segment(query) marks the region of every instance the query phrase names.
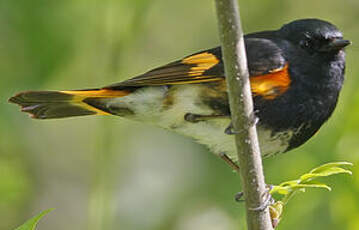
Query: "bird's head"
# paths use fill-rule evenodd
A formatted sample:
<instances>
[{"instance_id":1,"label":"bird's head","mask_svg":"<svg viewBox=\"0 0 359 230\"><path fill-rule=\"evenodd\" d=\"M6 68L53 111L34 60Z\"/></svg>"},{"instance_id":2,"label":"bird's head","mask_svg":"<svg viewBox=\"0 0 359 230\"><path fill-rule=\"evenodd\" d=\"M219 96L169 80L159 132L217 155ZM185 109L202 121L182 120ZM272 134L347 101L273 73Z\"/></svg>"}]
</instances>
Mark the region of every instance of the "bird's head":
<instances>
[{"instance_id":1,"label":"bird's head","mask_svg":"<svg viewBox=\"0 0 359 230\"><path fill-rule=\"evenodd\" d=\"M342 34L337 27L330 23L329 22L317 19L302 19L300 20L296 20L284 25L279 31L280 34L295 45L299 46L306 51L311 54L321 54L325 53L332 54L336 54L351 43L350 41L344 39Z\"/></svg>"}]
</instances>

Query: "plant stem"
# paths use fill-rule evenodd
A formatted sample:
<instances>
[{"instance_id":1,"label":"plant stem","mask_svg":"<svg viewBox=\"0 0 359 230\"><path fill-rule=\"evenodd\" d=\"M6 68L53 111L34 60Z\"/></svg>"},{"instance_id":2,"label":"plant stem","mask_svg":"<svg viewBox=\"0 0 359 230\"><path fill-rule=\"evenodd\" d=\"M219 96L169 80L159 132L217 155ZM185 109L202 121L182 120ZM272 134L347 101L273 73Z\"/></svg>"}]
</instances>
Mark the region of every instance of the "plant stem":
<instances>
[{"instance_id":1,"label":"plant stem","mask_svg":"<svg viewBox=\"0 0 359 230\"><path fill-rule=\"evenodd\" d=\"M267 206L262 210L252 210L258 207L266 206L264 203L266 191L261 158L255 124L254 120L253 105L246 57L244 40L241 26L237 0L215 0L216 4L220 38L222 45L222 52L224 60L226 78L233 126L235 131L239 131L235 136L237 150L240 168L241 181L245 198L248 230L264 230L273 229Z\"/></svg>"}]
</instances>

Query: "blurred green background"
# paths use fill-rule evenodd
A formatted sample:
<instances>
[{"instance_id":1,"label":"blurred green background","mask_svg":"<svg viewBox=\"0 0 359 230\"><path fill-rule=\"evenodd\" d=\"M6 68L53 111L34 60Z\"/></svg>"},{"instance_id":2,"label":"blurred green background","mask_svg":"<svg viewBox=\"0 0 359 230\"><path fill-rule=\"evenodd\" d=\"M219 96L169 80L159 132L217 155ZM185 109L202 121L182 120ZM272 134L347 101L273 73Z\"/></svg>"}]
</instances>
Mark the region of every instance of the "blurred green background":
<instances>
[{"instance_id":1,"label":"blurred green background","mask_svg":"<svg viewBox=\"0 0 359 230\"><path fill-rule=\"evenodd\" d=\"M190 230L194 229L221 230L245 229L243 205L233 202L234 193L241 191L238 177L220 160L201 146L188 139L163 130L115 117L89 117L61 120L39 121L30 119L13 105L7 104L7 98L19 91L31 89L75 89L96 87L123 80L201 49L214 47L219 44L213 0L152 0L1 0L0 6L0 230L13 229L30 217L45 209L56 208L39 224L39 229L77 229L174 230ZM359 0L303 0L299 1L275 0L247 0L240 3L243 28L247 33L265 29L275 29L294 19L312 17L325 19L335 23L354 44L347 49L347 66L346 81L335 114L319 133L300 149L264 161L267 182L275 184L285 180L293 179L312 168L326 162L344 160L354 162L354 176L339 175L324 181L334 188L332 192L317 190L296 196L286 208L283 221L277 229L330 229L359 230L359 111L359 65L355 63L359 56L359 32L358 28Z\"/></svg>"}]
</instances>

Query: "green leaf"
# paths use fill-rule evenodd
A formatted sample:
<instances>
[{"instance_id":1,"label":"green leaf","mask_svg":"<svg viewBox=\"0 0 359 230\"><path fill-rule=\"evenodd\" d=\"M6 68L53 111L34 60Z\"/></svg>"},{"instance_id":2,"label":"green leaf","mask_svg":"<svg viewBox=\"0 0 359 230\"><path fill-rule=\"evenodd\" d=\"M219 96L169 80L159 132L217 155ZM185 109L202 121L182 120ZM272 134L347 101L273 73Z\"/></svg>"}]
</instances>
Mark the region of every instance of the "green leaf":
<instances>
[{"instance_id":1,"label":"green leaf","mask_svg":"<svg viewBox=\"0 0 359 230\"><path fill-rule=\"evenodd\" d=\"M300 178L301 181L308 181L313 179L317 177L317 174L309 173L305 173L307 174L303 174Z\"/></svg>"},{"instance_id":2,"label":"green leaf","mask_svg":"<svg viewBox=\"0 0 359 230\"><path fill-rule=\"evenodd\" d=\"M310 173L319 173L330 168L333 168L343 166L353 166L353 164L349 162L330 162L332 163L327 163L311 170Z\"/></svg>"},{"instance_id":3,"label":"green leaf","mask_svg":"<svg viewBox=\"0 0 359 230\"><path fill-rule=\"evenodd\" d=\"M351 174L353 173L349 170L347 170L342 168L336 167L331 167L333 168L328 168L322 169L318 171L313 172L305 174L300 177L300 180L304 182L304 181L308 181L314 179L314 178L331 176L332 175L344 173L352 175Z\"/></svg>"},{"instance_id":4,"label":"green leaf","mask_svg":"<svg viewBox=\"0 0 359 230\"><path fill-rule=\"evenodd\" d=\"M270 189L270 194L277 194L275 193L282 195L287 195L290 191L290 187L277 186L273 186L271 190Z\"/></svg>"},{"instance_id":5,"label":"green leaf","mask_svg":"<svg viewBox=\"0 0 359 230\"><path fill-rule=\"evenodd\" d=\"M54 209L50 209L43 211L39 214L36 216L35 216L27 221L22 225L15 229L16 230L36 230L36 227L41 218L53 210Z\"/></svg>"},{"instance_id":6,"label":"green leaf","mask_svg":"<svg viewBox=\"0 0 359 230\"><path fill-rule=\"evenodd\" d=\"M304 188L304 189L307 188L323 188L328 190L331 191L331 189L328 185L317 182L313 182L315 183L298 184L293 187L293 189Z\"/></svg>"},{"instance_id":7,"label":"green leaf","mask_svg":"<svg viewBox=\"0 0 359 230\"><path fill-rule=\"evenodd\" d=\"M289 187L297 184L301 182L298 180L293 180L289 181L283 182L279 185L283 187L288 187L289 185Z\"/></svg>"}]
</instances>

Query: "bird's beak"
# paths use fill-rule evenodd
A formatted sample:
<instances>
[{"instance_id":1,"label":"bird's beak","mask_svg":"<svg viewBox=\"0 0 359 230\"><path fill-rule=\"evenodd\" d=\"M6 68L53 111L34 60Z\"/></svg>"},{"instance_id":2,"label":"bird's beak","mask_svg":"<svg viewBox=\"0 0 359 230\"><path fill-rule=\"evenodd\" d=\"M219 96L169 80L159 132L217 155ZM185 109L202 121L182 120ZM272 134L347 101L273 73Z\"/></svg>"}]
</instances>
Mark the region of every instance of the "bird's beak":
<instances>
[{"instance_id":1,"label":"bird's beak","mask_svg":"<svg viewBox=\"0 0 359 230\"><path fill-rule=\"evenodd\" d=\"M331 44L332 47L337 49L341 49L351 44L351 41L342 39L336 39L332 41Z\"/></svg>"},{"instance_id":2,"label":"bird's beak","mask_svg":"<svg viewBox=\"0 0 359 230\"><path fill-rule=\"evenodd\" d=\"M328 45L324 47L327 51L333 51L340 50L347 46L351 44L351 41L342 39L335 39L331 41Z\"/></svg>"}]
</instances>

